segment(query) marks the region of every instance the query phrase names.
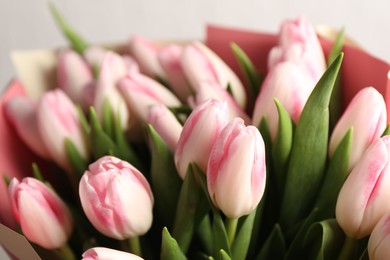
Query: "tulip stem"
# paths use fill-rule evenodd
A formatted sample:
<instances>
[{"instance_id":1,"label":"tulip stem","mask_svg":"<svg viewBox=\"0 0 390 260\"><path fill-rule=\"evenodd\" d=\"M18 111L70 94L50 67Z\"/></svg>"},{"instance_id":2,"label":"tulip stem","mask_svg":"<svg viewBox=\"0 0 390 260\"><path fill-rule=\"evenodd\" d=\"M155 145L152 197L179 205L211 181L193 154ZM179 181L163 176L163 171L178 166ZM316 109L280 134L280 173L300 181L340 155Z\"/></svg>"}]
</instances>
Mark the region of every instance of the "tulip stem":
<instances>
[{"instance_id":1,"label":"tulip stem","mask_svg":"<svg viewBox=\"0 0 390 260\"><path fill-rule=\"evenodd\" d=\"M356 252L357 246L357 240L348 236L346 236L344 243L338 258L339 260L350 259L355 259Z\"/></svg>"},{"instance_id":2,"label":"tulip stem","mask_svg":"<svg viewBox=\"0 0 390 260\"><path fill-rule=\"evenodd\" d=\"M140 237L136 236L128 239L129 243L131 253L132 253L141 257L142 257L142 252L139 238Z\"/></svg>"},{"instance_id":3,"label":"tulip stem","mask_svg":"<svg viewBox=\"0 0 390 260\"><path fill-rule=\"evenodd\" d=\"M232 245L236 234L237 226L238 222L238 218L227 218L225 223L228 239L230 245Z\"/></svg>"},{"instance_id":4,"label":"tulip stem","mask_svg":"<svg viewBox=\"0 0 390 260\"><path fill-rule=\"evenodd\" d=\"M66 244L64 245L58 249L58 250L60 254L62 259L65 260L76 260L76 258L73 251L69 246L70 245Z\"/></svg>"}]
</instances>

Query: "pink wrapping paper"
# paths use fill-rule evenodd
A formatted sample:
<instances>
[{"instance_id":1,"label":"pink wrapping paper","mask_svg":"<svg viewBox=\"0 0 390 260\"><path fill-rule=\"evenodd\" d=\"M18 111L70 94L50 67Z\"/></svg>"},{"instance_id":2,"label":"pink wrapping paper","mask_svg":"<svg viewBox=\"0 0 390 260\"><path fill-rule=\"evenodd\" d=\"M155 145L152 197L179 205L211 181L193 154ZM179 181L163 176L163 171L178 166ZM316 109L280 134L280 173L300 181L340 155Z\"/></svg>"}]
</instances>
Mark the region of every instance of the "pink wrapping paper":
<instances>
[{"instance_id":1,"label":"pink wrapping paper","mask_svg":"<svg viewBox=\"0 0 390 260\"><path fill-rule=\"evenodd\" d=\"M357 92L362 88L368 86L372 86L379 90L385 98L388 108L390 112L390 81L388 78L389 64L379 59L374 57L362 50L349 46L345 46L343 50L345 54L342 66L341 78L343 89L343 97L344 105L348 103ZM273 34L268 34L234 29L230 29L214 26L208 26L207 31L206 44L225 60L230 67L242 78L237 62L230 48L230 44L233 42L237 43L248 55L260 72L266 74L266 65L268 52L277 42L277 36ZM11 96L26 94L20 81L16 80L11 83L3 94L0 100L0 138L1 142L0 151L0 173L10 177L15 176L19 178L27 175L31 175L31 163L39 160L20 140L6 121L4 115L4 104ZM9 205L4 182L0 183L0 222L14 228L14 223L9 214ZM328 40L321 39L321 43L327 56L332 44Z\"/></svg>"}]
</instances>

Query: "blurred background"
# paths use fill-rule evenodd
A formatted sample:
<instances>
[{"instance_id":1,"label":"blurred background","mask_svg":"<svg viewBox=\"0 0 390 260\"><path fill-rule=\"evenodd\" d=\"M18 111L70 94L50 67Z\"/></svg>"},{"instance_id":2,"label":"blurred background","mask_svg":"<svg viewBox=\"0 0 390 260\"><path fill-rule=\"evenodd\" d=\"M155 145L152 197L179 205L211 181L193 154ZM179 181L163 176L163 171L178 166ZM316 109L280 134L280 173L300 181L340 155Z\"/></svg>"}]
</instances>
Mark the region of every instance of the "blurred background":
<instances>
[{"instance_id":1,"label":"blurred background","mask_svg":"<svg viewBox=\"0 0 390 260\"><path fill-rule=\"evenodd\" d=\"M390 62L390 0L330 0L324 1L310 0L194 0L67 0L52 0L72 26L91 43L113 43L127 41L133 34L141 35L153 39L204 39L205 24L214 24L259 31L277 32L280 24L285 18L294 18L302 14L308 17L314 25L327 24L338 28L345 26L347 34L361 44L361 46L376 56ZM3 91L5 87L16 74L9 57L10 50L18 50L56 48L68 44L56 26L48 8L48 0L0 0L0 91Z\"/></svg>"}]
</instances>

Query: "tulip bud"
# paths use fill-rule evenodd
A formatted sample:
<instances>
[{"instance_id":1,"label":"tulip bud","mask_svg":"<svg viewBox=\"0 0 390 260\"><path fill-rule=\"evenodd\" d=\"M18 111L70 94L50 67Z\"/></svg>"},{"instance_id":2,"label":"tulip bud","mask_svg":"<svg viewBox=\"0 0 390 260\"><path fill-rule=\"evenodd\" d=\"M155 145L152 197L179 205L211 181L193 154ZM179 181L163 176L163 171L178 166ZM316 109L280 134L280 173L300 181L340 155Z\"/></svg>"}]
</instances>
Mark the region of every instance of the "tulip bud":
<instances>
[{"instance_id":1,"label":"tulip bud","mask_svg":"<svg viewBox=\"0 0 390 260\"><path fill-rule=\"evenodd\" d=\"M360 159L356 164L347 178L340 191L337 202L336 209L336 217L337 221L346 234L354 238L361 238L370 234L377 223L386 213L390 212L390 204L388 200L390 196L390 136L385 136L377 140L369 146Z\"/></svg>"},{"instance_id":2,"label":"tulip bud","mask_svg":"<svg viewBox=\"0 0 390 260\"><path fill-rule=\"evenodd\" d=\"M192 93L189 83L184 73L181 61L182 54L183 50L182 46L175 45L171 45L161 49L158 54L158 58L159 62L163 69L165 73L170 86L173 92L179 97L181 101L185 102Z\"/></svg>"},{"instance_id":3,"label":"tulip bud","mask_svg":"<svg viewBox=\"0 0 390 260\"><path fill-rule=\"evenodd\" d=\"M59 57L57 72L59 81L59 86L71 99L74 103L82 104L82 94L85 87L93 80L93 76L90 68L87 64L82 58L79 54L72 50L64 50L60 52Z\"/></svg>"},{"instance_id":4,"label":"tulip bud","mask_svg":"<svg viewBox=\"0 0 390 260\"><path fill-rule=\"evenodd\" d=\"M38 104L36 117L38 129L43 142L49 153L51 158L63 168L69 170L70 166L66 150L65 141L67 138L71 140L83 158L87 158L88 155L85 138L80 124L76 107L64 92L59 89L45 92L42 96Z\"/></svg>"},{"instance_id":5,"label":"tulip bud","mask_svg":"<svg viewBox=\"0 0 390 260\"><path fill-rule=\"evenodd\" d=\"M292 62L301 67L315 83L320 79L326 68L326 64L322 48L315 31L313 27L305 17L299 17L298 19L291 21L287 21L282 24L279 34L279 45L271 49L268 59L268 66L271 70L278 62L288 61Z\"/></svg>"},{"instance_id":6,"label":"tulip bud","mask_svg":"<svg viewBox=\"0 0 390 260\"><path fill-rule=\"evenodd\" d=\"M228 121L228 111L226 102L213 99L209 99L194 109L188 118L184 125L176 147L175 158L176 167L181 177L184 179L188 165L196 161L205 174L207 171L207 165L210 153L217 137Z\"/></svg>"},{"instance_id":7,"label":"tulip bud","mask_svg":"<svg viewBox=\"0 0 390 260\"><path fill-rule=\"evenodd\" d=\"M73 226L73 220L69 210L61 199L50 189L41 182L31 177L26 177L20 182L14 178L11 182L8 188L12 210L16 220L20 225L23 233L27 239L46 249L54 249L62 247L67 241L71 234Z\"/></svg>"},{"instance_id":8,"label":"tulip bud","mask_svg":"<svg viewBox=\"0 0 390 260\"><path fill-rule=\"evenodd\" d=\"M36 103L23 96L18 96L11 99L6 103L5 110L5 114L8 119L15 129L18 135L29 148L35 153L43 158L47 159L51 158L50 157L49 153L45 146L41 136L40 135L36 119Z\"/></svg>"},{"instance_id":9,"label":"tulip bud","mask_svg":"<svg viewBox=\"0 0 390 260\"><path fill-rule=\"evenodd\" d=\"M183 128L179 121L177 120L175 116L165 105L159 104L160 105L155 105L149 108L149 114L148 112L147 122L153 126L156 131L171 149L173 152L176 148L176 146Z\"/></svg>"},{"instance_id":10,"label":"tulip bud","mask_svg":"<svg viewBox=\"0 0 390 260\"><path fill-rule=\"evenodd\" d=\"M289 114L294 122L297 123L298 121L304 106L311 92L314 87L314 83L310 80L300 68L293 63L289 62L281 62L272 68L267 75L262 86L261 91L256 100L253 117L253 125L258 127L263 117L265 117L269 126L272 140L275 140L278 129L279 119L278 112L274 100L276 98L286 110Z\"/></svg>"},{"instance_id":11,"label":"tulip bud","mask_svg":"<svg viewBox=\"0 0 390 260\"><path fill-rule=\"evenodd\" d=\"M217 138L211 152L208 164L207 177L208 190L211 198L216 207L221 209L224 214L230 218L238 218L244 215L248 215L256 208L262 197L264 192L266 175L265 154L265 148L263 140L257 128L253 126L245 127L243 119L236 118L223 129L221 133Z\"/></svg>"},{"instance_id":12,"label":"tulip bud","mask_svg":"<svg viewBox=\"0 0 390 260\"><path fill-rule=\"evenodd\" d=\"M140 67L141 72L146 75L153 78L160 78L164 79L165 75L163 70L158 60L157 56L160 48L152 42L144 38L139 36L134 36L130 41L129 47L131 55L135 58Z\"/></svg>"},{"instance_id":13,"label":"tulip bud","mask_svg":"<svg viewBox=\"0 0 390 260\"><path fill-rule=\"evenodd\" d=\"M127 162L111 156L104 156L89 166L89 170L85 171L80 181L79 192L82 207L87 217L96 229L103 234L114 239L124 239L145 234L151 226L153 217L152 211L154 200L151 189L146 179L137 169Z\"/></svg>"},{"instance_id":14,"label":"tulip bud","mask_svg":"<svg viewBox=\"0 0 390 260\"><path fill-rule=\"evenodd\" d=\"M143 258L133 254L117 250L101 247L94 247L96 248L91 248L84 252L82 256L82 260L113 260L117 259L124 260L142 260Z\"/></svg>"},{"instance_id":15,"label":"tulip bud","mask_svg":"<svg viewBox=\"0 0 390 260\"><path fill-rule=\"evenodd\" d=\"M100 68L107 52L104 48L96 46L91 46L84 51L83 55L84 57L91 67Z\"/></svg>"},{"instance_id":16,"label":"tulip bud","mask_svg":"<svg viewBox=\"0 0 390 260\"><path fill-rule=\"evenodd\" d=\"M390 215L386 214L376 225L371 234L368 243L368 249L369 259L376 260L387 260L390 255Z\"/></svg>"},{"instance_id":17,"label":"tulip bud","mask_svg":"<svg viewBox=\"0 0 390 260\"><path fill-rule=\"evenodd\" d=\"M177 97L166 88L162 85L156 81L148 77L138 73L133 73L135 74L130 75L123 79L119 83L119 90L121 93L131 111L135 114L136 117L140 119L144 122L146 122L149 107L153 105L160 104L164 104L168 106L180 106L181 102L177 98Z\"/></svg>"},{"instance_id":18,"label":"tulip bud","mask_svg":"<svg viewBox=\"0 0 390 260\"><path fill-rule=\"evenodd\" d=\"M117 85L120 79L124 78L128 73L128 68L126 63L124 59L120 56L112 52L107 52L102 62L100 70L98 79L96 84L94 105L97 114L101 119L103 115L103 109L106 102L108 102L114 114L115 115L119 115L122 128L126 129L128 124L129 116L128 110L125 103L123 99L117 90Z\"/></svg>"},{"instance_id":19,"label":"tulip bud","mask_svg":"<svg viewBox=\"0 0 390 260\"><path fill-rule=\"evenodd\" d=\"M195 100L195 104L199 104L205 101L210 98L212 98L227 102L229 113L229 117L230 121L237 117L242 118L246 123L250 123L250 119L229 93L226 89L222 88L218 83L212 82L201 82L199 86L199 90L196 94Z\"/></svg>"},{"instance_id":20,"label":"tulip bud","mask_svg":"<svg viewBox=\"0 0 390 260\"><path fill-rule=\"evenodd\" d=\"M199 84L204 81L217 83L225 88L227 88L229 84L234 98L240 106L240 107L245 108L246 100L246 95L244 87L233 71L213 52L203 44L199 42L196 42L185 47L182 58L182 65L185 73L192 87L196 92L199 88Z\"/></svg>"},{"instance_id":21,"label":"tulip bud","mask_svg":"<svg viewBox=\"0 0 390 260\"><path fill-rule=\"evenodd\" d=\"M381 94L377 90L372 87L367 87L358 92L349 105L336 125L330 138L329 153L331 157L344 136L351 127L353 128L352 147L351 145L349 164L349 169L351 169L360 158L367 147L381 136L386 127L386 122L387 118L386 111L386 104Z\"/></svg>"}]
</instances>

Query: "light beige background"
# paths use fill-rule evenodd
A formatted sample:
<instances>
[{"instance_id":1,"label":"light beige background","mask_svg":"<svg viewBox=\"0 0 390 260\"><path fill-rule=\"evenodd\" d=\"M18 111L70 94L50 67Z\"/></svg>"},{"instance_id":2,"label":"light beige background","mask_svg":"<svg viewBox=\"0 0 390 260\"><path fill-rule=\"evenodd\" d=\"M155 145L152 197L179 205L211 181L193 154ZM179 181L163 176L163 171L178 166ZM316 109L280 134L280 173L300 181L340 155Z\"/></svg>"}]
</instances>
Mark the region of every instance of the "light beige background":
<instances>
[{"instance_id":1,"label":"light beige background","mask_svg":"<svg viewBox=\"0 0 390 260\"><path fill-rule=\"evenodd\" d=\"M359 42L372 53L390 62L390 0L384 0L289 0L171 0L52 0L64 15L90 42L97 43L124 42L132 35L139 34L154 39L166 38L171 39L202 39L204 35L204 26L208 23L274 32L278 30L280 22L285 18L294 18L301 14L307 15L314 24L326 23L338 27L345 26L347 33ZM57 29L47 7L48 0L0 0L0 92L15 74L9 58L9 51L17 49L55 48L66 44L65 40Z\"/></svg>"}]
</instances>

